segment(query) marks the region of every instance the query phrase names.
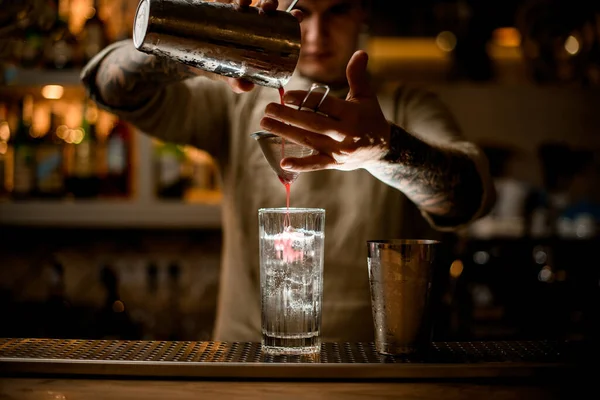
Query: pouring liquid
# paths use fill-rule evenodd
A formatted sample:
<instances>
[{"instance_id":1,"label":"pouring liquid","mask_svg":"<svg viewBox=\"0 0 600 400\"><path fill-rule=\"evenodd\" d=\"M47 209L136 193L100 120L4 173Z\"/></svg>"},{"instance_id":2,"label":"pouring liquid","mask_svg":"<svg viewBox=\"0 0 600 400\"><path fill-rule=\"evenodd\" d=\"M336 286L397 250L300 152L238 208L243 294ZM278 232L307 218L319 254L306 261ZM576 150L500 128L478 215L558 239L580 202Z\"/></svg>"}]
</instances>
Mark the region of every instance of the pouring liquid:
<instances>
[{"instance_id":1,"label":"pouring liquid","mask_svg":"<svg viewBox=\"0 0 600 400\"><path fill-rule=\"evenodd\" d=\"M291 182L286 180L279 176L280 181L284 185L286 192L286 206L289 211L290 205ZM281 105L285 105L284 100L285 91L282 86L278 88L280 97L280 101ZM282 138L281 147L281 158L283 159L285 155L285 139ZM289 212L286 215L285 222L284 222L286 229L290 227Z\"/></svg>"}]
</instances>

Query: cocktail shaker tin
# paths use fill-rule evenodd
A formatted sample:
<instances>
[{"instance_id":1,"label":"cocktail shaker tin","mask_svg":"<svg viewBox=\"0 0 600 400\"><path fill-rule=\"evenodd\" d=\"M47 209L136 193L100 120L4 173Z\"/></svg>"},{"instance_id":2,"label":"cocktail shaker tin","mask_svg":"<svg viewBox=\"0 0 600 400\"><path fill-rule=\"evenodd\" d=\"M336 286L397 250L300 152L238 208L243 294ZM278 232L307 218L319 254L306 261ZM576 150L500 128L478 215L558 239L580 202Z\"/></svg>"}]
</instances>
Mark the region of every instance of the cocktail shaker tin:
<instances>
[{"instance_id":1,"label":"cocktail shaker tin","mask_svg":"<svg viewBox=\"0 0 600 400\"><path fill-rule=\"evenodd\" d=\"M134 21L133 38L135 47L142 52L167 57L203 70L229 77L245 79L259 85L276 88L284 86L290 79L295 69L299 57L301 42L300 24L296 18L289 13L282 11L264 13L254 7L240 8L236 5L190 0L140 0Z\"/></svg>"}]
</instances>

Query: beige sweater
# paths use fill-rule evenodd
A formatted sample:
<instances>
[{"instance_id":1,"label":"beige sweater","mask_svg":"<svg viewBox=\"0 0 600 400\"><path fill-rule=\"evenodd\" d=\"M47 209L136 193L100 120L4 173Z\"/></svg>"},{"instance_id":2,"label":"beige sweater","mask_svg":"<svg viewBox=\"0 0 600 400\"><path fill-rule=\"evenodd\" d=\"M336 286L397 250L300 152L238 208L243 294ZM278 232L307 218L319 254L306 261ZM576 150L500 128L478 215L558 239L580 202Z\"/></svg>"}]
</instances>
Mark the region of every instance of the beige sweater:
<instances>
[{"instance_id":1,"label":"beige sweater","mask_svg":"<svg viewBox=\"0 0 600 400\"><path fill-rule=\"evenodd\" d=\"M248 93L235 95L225 83L195 78L169 86L143 108L133 112L127 112L100 105L136 126L141 131L167 141L197 146L213 155L220 168L223 189L222 220L224 243L216 325L213 339L220 341L259 341L261 336L258 222L257 212L260 207L285 207L285 190L265 160L257 144L250 134L260 130L259 122L268 103L279 101L278 91L260 86ZM291 207L324 207L326 215L322 337L324 341L372 341L373 333L366 256L366 241L374 239L411 238L437 238L440 230L450 230L457 227L437 227L422 213L399 191L381 182L364 170L348 172L328 170L301 174L292 186ZM389 120L430 142L444 143L465 152L475 161L484 183L484 197L477 218L489 211L493 191L486 160L478 148L461 137L458 127L447 110L434 94L421 90L401 87L395 91L381 92L379 97L384 113ZM95 99L95 76L100 60L123 43L116 43L106 49L87 65L81 76ZM285 88L308 90L311 82L295 75ZM341 98L347 93L337 93Z\"/></svg>"}]
</instances>

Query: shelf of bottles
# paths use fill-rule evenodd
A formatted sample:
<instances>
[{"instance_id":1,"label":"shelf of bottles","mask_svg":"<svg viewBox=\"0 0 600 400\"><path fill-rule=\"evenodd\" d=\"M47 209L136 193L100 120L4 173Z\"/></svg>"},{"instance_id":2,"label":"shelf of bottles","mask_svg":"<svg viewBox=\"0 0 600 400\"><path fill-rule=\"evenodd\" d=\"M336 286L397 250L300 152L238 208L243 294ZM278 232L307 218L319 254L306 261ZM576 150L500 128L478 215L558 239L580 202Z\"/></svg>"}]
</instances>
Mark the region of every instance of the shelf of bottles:
<instances>
[{"instance_id":1,"label":"shelf of bottles","mask_svg":"<svg viewBox=\"0 0 600 400\"><path fill-rule=\"evenodd\" d=\"M5 27L0 35L7 38L0 47L0 185L0 224L31 225L133 227L219 227L220 188L214 161L208 154L190 147L161 142L146 136L118 117L100 109L87 96L79 79L80 69L98 52L112 42L130 37L133 14L137 0L104 1L94 0L66 0L50 1L28 0L11 6L15 9L0 12L0 19Z\"/></svg>"}]
</instances>

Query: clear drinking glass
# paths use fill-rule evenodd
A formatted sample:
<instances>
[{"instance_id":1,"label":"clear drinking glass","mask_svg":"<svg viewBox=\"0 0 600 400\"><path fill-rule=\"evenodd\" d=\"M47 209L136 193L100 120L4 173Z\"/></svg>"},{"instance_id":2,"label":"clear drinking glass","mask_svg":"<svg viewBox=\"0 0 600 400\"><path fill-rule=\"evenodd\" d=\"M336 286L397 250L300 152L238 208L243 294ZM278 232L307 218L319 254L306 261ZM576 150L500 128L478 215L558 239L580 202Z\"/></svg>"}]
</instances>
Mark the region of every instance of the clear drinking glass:
<instances>
[{"instance_id":1,"label":"clear drinking glass","mask_svg":"<svg viewBox=\"0 0 600 400\"><path fill-rule=\"evenodd\" d=\"M271 354L314 354L320 352L320 340L324 245L325 210L309 208L272 208L259 210L260 269L262 316L262 350Z\"/></svg>"}]
</instances>

